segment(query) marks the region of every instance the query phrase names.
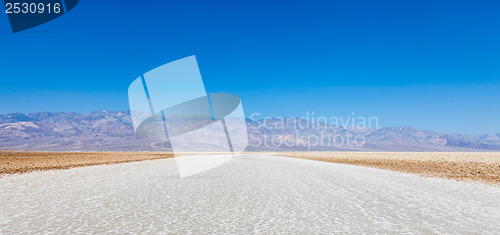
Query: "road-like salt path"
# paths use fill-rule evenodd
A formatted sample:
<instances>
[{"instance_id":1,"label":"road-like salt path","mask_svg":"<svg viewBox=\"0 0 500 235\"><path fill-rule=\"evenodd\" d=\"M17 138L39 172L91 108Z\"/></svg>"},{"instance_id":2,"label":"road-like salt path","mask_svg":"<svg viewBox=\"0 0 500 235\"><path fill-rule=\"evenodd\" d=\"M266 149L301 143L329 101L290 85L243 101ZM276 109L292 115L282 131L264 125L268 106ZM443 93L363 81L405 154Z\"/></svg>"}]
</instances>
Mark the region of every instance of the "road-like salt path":
<instances>
[{"instance_id":1,"label":"road-like salt path","mask_svg":"<svg viewBox=\"0 0 500 235\"><path fill-rule=\"evenodd\" d=\"M494 234L500 232L500 188L479 183L470 183L441 179L420 177L413 175L368 168L264 155L244 155L212 170L186 178L179 178L174 159L157 160L111 165L105 165L0 177L0 234L25 233L102 233L106 232L117 233L131 232L170 233L186 232L201 233L348 233L468 233Z\"/></svg>"}]
</instances>

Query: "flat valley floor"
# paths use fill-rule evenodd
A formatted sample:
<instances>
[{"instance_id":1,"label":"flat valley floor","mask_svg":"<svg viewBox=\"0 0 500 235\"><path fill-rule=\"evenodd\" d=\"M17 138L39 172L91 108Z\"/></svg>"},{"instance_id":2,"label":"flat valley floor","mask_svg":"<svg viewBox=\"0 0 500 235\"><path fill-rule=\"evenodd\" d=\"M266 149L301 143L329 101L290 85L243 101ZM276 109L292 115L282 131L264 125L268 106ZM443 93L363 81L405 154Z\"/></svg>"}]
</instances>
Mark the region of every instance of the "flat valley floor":
<instances>
[{"instance_id":1,"label":"flat valley floor","mask_svg":"<svg viewBox=\"0 0 500 235\"><path fill-rule=\"evenodd\" d=\"M500 185L500 152L270 152L264 152L265 154L344 164L357 165L418 174L422 176L438 177L459 180L471 180ZM52 152L0 150L0 177L9 174L24 173L42 170L67 169L77 167L106 164L112 164L147 160L171 158L175 156L170 152ZM207 154L214 153L187 152L180 155Z\"/></svg>"},{"instance_id":2,"label":"flat valley floor","mask_svg":"<svg viewBox=\"0 0 500 235\"><path fill-rule=\"evenodd\" d=\"M423 177L413 174L367 167L278 156L266 153L240 155L220 166L186 178L179 177L175 158L171 158L106 165L98 165L59 170L38 171L21 174L4 174L0 179L0 234L53 233L195 233L352 233L401 233L418 234L437 233L494 234L500 231L500 203L500 187L494 184L467 180L459 181L436 177Z\"/></svg>"}]
</instances>

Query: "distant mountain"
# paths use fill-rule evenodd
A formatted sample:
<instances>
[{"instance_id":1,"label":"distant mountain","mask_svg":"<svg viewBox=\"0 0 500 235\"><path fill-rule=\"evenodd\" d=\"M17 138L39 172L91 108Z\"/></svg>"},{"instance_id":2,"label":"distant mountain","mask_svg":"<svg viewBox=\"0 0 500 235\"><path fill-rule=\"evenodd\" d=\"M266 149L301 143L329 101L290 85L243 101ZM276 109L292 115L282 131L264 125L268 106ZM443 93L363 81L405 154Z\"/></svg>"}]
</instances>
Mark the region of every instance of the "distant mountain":
<instances>
[{"instance_id":1,"label":"distant mountain","mask_svg":"<svg viewBox=\"0 0 500 235\"><path fill-rule=\"evenodd\" d=\"M117 112L97 111L83 114L70 112L58 113L38 112L26 114L15 113L4 115L0 115L0 148L5 149L42 150L86 151L99 150L106 150L113 151L121 150L125 151L134 150L168 150L168 147L164 147L162 143L151 143L142 140L135 137L130 116L128 112Z\"/></svg>"},{"instance_id":2,"label":"distant mountain","mask_svg":"<svg viewBox=\"0 0 500 235\"><path fill-rule=\"evenodd\" d=\"M259 147L249 147L250 150L307 150L370 151L477 151L500 150L500 134L493 134L481 136L419 130L409 127L383 127L375 129L361 128L345 128L334 126L330 126L324 123L313 123L303 119L291 118L277 119L248 122L249 126L249 132L252 137L252 130L257 138L252 142ZM285 139L287 135L290 144L280 144L279 140L275 141L278 147L275 147L270 139ZM302 143L295 143L297 139L306 139L311 136L310 141L306 141ZM319 140L319 144L315 141L317 136ZM258 141L267 142L266 145Z\"/></svg>"},{"instance_id":3,"label":"distant mountain","mask_svg":"<svg viewBox=\"0 0 500 235\"><path fill-rule=\"evenodd\" d=\"M276 118L257 121L246 119L249 138L249 151L302 151L313 150L346 151L477 151L500 150L500 134L478 135L480 136L418 130L410 127L384 127L376 129L358 128L343 128L297 118ZM74 151L141 151L170 150L170 144L166 142L153 142L140 139L135 136L129 112L125 111L113 112L101 111L85 113L58 112L60 113L38 112L26 114L16 113L0 115L0 149L41 150Z\"/></svg>"}]
</instances>

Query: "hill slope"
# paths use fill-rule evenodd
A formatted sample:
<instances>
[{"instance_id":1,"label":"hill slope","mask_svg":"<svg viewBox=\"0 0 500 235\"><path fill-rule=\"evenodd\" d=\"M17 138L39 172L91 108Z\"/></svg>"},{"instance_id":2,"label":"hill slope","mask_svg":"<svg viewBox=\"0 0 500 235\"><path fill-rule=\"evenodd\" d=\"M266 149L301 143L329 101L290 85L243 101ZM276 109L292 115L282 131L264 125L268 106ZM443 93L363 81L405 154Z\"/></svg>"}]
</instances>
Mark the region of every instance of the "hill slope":
<instances>
[{"instance_id":1,"label":"hill slope","mask_svg":"<svg viewBox=\"0 0 500 235\"><path fill-rule=\"evenodd\" d=\"M306 150L383 151L471 151L500 150L500 134L493 134L480 136L419 130L409 127L385 127L376 129L356 128L345 128L327 125L323 123L315 123L302 119L294 118L276 119L257 120L246 120L247 124L250 144L247 150L252 151L302 151ZM0 149L86 151L138 151L171 150L168 142L154 142L138 139L134 133L129 113L125 111L112 112L104 111L97 111L86 113L58 112L60 113L38 112L26 114L16 113L0 115Z\"/></svg>"}]
</instances>

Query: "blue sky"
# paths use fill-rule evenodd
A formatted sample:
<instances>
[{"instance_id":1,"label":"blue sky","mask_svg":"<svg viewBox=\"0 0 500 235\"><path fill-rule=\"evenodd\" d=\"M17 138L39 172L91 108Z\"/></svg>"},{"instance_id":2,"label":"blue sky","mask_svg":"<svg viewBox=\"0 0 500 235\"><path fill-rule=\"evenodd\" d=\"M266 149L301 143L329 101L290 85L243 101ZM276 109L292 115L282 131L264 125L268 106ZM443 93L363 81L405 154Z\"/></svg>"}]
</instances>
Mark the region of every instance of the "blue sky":
<instances>
[{"instance_id":1,"label":"blue sky","mask_svg":"<svg viewBox=\"0 0 500 235\"><path fill-rule=\"evenodd\" d=\"M406 125L421 129L478 134L500 132L500 16L500 1L224 1L119 1L88 1L82 0L71 12L55 20L26 31L12 34L4 8L0 16L0 42L2 49L0 56L0 113L48 111L64 111L85 112L95 110L128 110L127 88L129 84L141 74L165 63L196 54L207 92L229 92L241 97L247 115L257 112L264 116L305 116L307 112L315 112L315 116L339 117L358 116L377 116L382 126Z\"/></svg>"}]
</instances>

